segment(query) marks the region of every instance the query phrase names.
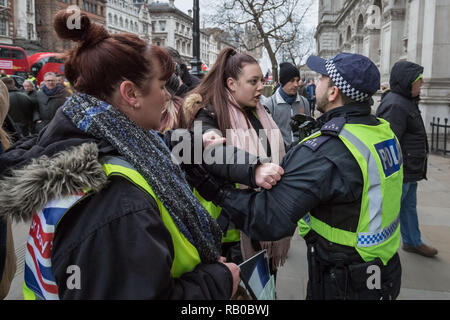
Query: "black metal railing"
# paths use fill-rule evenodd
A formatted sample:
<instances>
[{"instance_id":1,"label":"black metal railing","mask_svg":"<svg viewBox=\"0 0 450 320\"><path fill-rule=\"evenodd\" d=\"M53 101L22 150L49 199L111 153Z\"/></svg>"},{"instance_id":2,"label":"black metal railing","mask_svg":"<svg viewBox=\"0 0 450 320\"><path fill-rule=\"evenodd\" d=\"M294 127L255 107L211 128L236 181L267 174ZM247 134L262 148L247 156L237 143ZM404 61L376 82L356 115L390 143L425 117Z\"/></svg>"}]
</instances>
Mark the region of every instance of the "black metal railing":
<instances>
[{"instance_id":1,"label":"black metal railing","mask_svg":"<svg viewBox=\"0 0 450 320\"><path fill-rule=\"evenodd\" d=\"M432 131L431 140L431 152L441 152L445 155L450 152L447 146L447 142L450 142L447 137L450 130L450 125L448 125L448 118L444 119L443 123L440 123L441 118L437 117L437 118L433 117L433 121L430 123Z\"/></svg>"}]
</instances>

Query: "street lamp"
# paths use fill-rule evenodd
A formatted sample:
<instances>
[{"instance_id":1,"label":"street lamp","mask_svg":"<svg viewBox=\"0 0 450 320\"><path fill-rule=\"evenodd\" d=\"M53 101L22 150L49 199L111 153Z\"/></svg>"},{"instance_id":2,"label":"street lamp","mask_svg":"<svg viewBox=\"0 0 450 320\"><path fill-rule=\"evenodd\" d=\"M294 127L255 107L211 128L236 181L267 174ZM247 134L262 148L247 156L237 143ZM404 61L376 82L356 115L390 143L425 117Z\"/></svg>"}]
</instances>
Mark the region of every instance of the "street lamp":
<instances>
[{"instance_id":1,"label":"street lamp","mask_svg":"<svg viewBox=\"0 0 450 320\"><path fill-rule=\"evenodd\" d=\"M199 10L200 12L199 5L199 0L193 0L193 57L191 61L191 69L190 73L195 76L199 78L203 78L203 73L201 68L202 64L200 60L200 33Z\"/></svg>"}]
</instances>

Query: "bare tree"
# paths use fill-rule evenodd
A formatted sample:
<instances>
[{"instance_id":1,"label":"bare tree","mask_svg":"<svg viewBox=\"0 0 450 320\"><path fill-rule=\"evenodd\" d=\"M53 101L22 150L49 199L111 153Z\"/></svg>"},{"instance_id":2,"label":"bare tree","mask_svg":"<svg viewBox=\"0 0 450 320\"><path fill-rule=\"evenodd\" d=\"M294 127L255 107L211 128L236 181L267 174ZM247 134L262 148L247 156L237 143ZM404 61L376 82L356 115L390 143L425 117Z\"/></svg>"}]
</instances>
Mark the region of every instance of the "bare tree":
<instances>
[{"instance_id":1,"label":"bare tree","mask_svg":"<svg viewBox=\"0 0 450 320\"><path fill-rule=\"evenodd\" d=\"M298 32L296 37L287 48L286 50L290 61L299 68L306 57L313 53L315 46L314 34L315 30L313 29L303 29Z\"/></svg>"},{"instance_id":2,"label":"bare tree","mask_svg":"<svg viewBox=\"0 0 450 320\"><path fill-rule=\"evenodd\" d=\"M265 48L271 61L274 80L278 81L278 56L282 48L287 49L292 60L296 65L299 58L297 54L299 46L302 42L298 35L304 35L304 20L315 0L221 0L217 6L214 13L208 17L209 22L222 27L226 26L235 35L240 38L240 42L244 47L246 51L251 51L261 47ZM249 25L255 32L255 36L250 42L248 36L241 29L248 30Z\"/></svg>"}]
</instances>

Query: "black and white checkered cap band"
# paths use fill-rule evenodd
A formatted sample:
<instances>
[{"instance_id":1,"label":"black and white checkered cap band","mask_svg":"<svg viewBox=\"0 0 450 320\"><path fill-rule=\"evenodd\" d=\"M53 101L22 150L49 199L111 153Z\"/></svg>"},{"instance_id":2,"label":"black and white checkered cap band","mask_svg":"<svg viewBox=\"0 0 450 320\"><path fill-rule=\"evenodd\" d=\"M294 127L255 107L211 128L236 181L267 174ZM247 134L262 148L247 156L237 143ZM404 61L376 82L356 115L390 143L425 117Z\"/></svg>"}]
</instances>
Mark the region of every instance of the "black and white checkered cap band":
<instances>
[{"instance_id":1,"label":"black and white checkered cap band","mask_svg":"<svg viewBox=\"0 0 450 320\"><path fill-rule=\"evenodd\" d=\"M328 75L343 94L355 101L361 102L366 100L370 97L368 93L363 93L354 88L340 75L335 66L332 60L328 60L325 65L326 69L327 69Z\"/></svg>"}]
</instances>

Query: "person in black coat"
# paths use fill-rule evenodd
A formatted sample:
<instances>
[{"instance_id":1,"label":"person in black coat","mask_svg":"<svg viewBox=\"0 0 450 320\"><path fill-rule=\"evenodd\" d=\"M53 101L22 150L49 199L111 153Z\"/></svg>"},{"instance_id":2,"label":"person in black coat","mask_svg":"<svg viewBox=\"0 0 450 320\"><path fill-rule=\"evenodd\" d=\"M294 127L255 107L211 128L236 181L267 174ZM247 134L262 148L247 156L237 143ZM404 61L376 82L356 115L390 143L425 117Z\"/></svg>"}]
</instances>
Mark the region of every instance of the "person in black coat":
<instances>
[{"instance_id":1,"label":"person in black coat","mask_svg":"<svg viewBox=\"0 0 450 320\"><path fill-rule=\"evenodd\" d=\"M1 79L6 85L8 89L9 93L10 104L10 108L8 113L16 125L20 132L12 132L15 138L29 135L32 131L33 123L32 119L35 105L31 99L24 93L20 91L15 87L14 80L6 77Z\"/></svg>"},{"instance_id":2,"label":"person in black coat","mask_svg":"<svg viewBox=\"0 0 450 320\"><path fill-rule=\"evenodd\" d=\"M63 85L57 83L56 75L52 72L49 72L44 75L44 80L41 86L41 90L37 93L37 97L38 107L35 111L33 115L33 120L35 124L34 130L38 132L50 122L53 118L56 113L57 109L65 103L70 94Z\"/></svg>"},{"instance_id":3,"label":"person in black coat","mask_svg":"<svg viewBox=\"0 0 450 320\"><path fill-rule=\"evenodd\" d=\"M417 182L426 178L427 166L427 160L429 148L424 124L418 104L420 97L420 90L423 83L423 66L407 61L399 61L392 67L390 79L390 90L383 97L380 105L377 110L376 115L389 121L392 129L396 135L401 145L404 164L404 180L401 211L401 231L403 242L403 247L405 251L417 253L427 257L435 256L438 252L435 248L427 245L422 242L418 224L417 209Z\"/></svg>"}]
</instances>

